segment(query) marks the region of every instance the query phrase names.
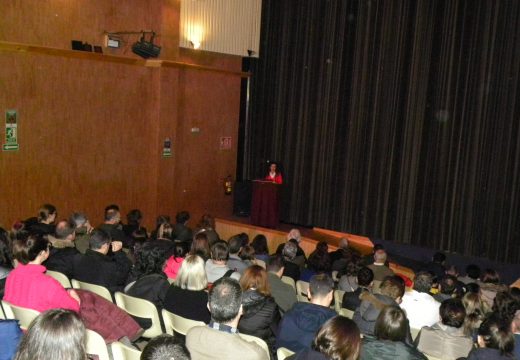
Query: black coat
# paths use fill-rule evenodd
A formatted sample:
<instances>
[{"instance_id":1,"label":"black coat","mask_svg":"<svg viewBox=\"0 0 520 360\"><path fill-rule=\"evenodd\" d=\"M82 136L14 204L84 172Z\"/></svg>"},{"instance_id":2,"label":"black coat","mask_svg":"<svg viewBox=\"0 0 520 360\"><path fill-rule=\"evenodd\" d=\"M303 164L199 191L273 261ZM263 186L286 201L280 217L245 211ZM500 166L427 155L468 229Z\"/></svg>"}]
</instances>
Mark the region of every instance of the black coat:
<instances>
[{"instance_id":1,"label":"black coat","mask_svg":"<svg viewBox=\"0 0 520 360\"><path fill-rule=\"evenodd\" d=\"M51 248L49 257L43 264L48 270L60 272L66 275L69 279L73 277L73 267L74 259L76 255L80 254L76 248L72 247L66 247L64 248Z\"/></svg>"},{"instance_id":2,"label":"black coat","mask_svg":"<svg viewBox=\"0 0 520 360\"><path fill-rule=\"evenodd\" d=\"M374 359L381 360L392 360L396 359L405 360L425 360L428 358L413 347L408 345L403 342L382 340L378 340L369 336L364 336L363 343L361 349L360 360L370 360Z\"/></svg>"},{"instance_id":3,"label":"black coat","mask_svg":"<svg viewBox=\"0 0 520 360\"><path fill-rule=\"evenodd\" d=\"M280 313L277 305L272 297L263 295L255 290L248 290L244 292L242 297L243 313L238 326L238 330L243 333L261 338L267 342L270 342L274 343L278 326L280 319Z\"/></svg>"}]
</instances>

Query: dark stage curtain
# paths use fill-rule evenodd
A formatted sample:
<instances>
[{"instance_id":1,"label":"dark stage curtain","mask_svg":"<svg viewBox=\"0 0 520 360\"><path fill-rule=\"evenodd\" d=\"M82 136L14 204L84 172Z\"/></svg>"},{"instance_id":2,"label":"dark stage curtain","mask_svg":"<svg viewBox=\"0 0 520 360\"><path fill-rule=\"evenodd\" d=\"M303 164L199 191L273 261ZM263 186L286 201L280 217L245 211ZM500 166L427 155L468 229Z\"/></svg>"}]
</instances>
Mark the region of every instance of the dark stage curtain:
<instances>
[{"instance_id":1,"label":"dark stage curtain","mask_svg":"<svg viewBox=\"0 0 520 360\"><path fill-rule=\"evenodd\" d=\"M283 166L285 185L283 221L322 227L470 255L484 256L494 260L516 262L520 261L520 120L520 0L410 1L388 0L263 0L262 31L260 59L252 64L250 116L245 140L243 177L254 178L264 173L266 160L279 160Z\"/></svg>"}]
</instances>

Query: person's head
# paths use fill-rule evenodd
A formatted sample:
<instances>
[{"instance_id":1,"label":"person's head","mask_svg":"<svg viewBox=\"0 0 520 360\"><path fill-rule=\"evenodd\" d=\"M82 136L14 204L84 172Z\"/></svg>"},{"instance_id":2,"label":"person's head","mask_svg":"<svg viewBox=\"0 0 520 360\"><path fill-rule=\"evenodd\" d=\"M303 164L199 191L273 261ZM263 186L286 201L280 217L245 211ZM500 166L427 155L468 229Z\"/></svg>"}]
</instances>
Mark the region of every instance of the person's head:
<instances>
[{"instance_id":1,"label":"person's head","mask_svg":"<svg viewBox=\"0 0 520 360\"><path fill-rule=\"evenodd\" d=\"M229 249L229 253L235 255L237 255L242 247L242 240L240 236L241 235L235 235L231 237L228 242Z\"/></svg>"},{"instance_id":2,"label":"person's head","mask_svg":"<svg viewBox=\"0 0 520 360\"><path fill-rule=\"evenodd\" d=\"M444 264L446 260L446 256L444 253L440 252L436 252L433 256L432 258L432 262L439 264Z\"/></svg>"},{"instance_id":3,"label":"person's head","mask_svg":"<svg viewBox=\"0 0 520 360\"><path fill-rule=\"evenodd\" d=\"M284 268L284 261L281 255L273 255L275 256L270 256L267 263L267 271L275 273L281 276L283 272Z\"/></svg>"},{"instance_id":4,"label":"person's head","mask_svg":"<svg viewBox=\"0 0 520 360\"><path fill-rule=\"evenodd\" d=\"M387 254L385 250L383 249L378 249L380 250L376 250L374 254L374 263L380 264L384 264L386 262L387 258Z\"/></svg>"},{"instance_id":5,"label":"person's head","mask_svg":"<svg viewBox=\"0 0 520 360\"><path fill-rule=\"evenodd\" d=\"M461 328L464 322L466 315L466 311L464 305L460 299L447 299L442 302L439 311L440 316L441 320L444 325L456 328Z\"/></svg>"},{"instance_id":6,"label":"person's head","mask_svg":"<svg viewBox=\"0 0 520 360\"><path fill-rule=\"evenodd\" d=\"M176 214L176 222L179 224L186 224L190 218L190 216L189 212L185 211L181 211Z\"/></svg>"},{"instance_id":7,"label":"person's head","mask_svg":"<svg viewBox=\"0 0 520 360\"><path fill-rule=\"evenodd\" d=\"M454 276L456 279L459 275L459 272L457 266L453 265L449 265L446 270L446 274L449 275Z\"/></svg>"},{"instance_id":8,"label":"person's head","mask_svg":"<svg viewBox=\"0 0 520 360\"><path fill-rule=\"evenodd\" d=\"M241 240L242 247L249 245L249 235L247 233L241 232L243 233L238 234Z\"/></svg>"},{"instance_id":9,"label":"person's head","mask_svg":"<svg viewBox=\"0 0 520 360\"><path fill-rule=\"evenodd\" d=\"M79 228L87 225L88 219L86 215L82 213L78 212L73 212L75 213L72 213L69 219L69 222L75 226L75 228Z\"/></svg>"},{"instance_id":10,"label":"person's head","mask_svg":"<svg viewBox=\"0 0 520 360\"><path fill-rule=\"evenodd\" d=\"M55 235L56 239L62 240L73 241L75 237L75 230L74 225L70 224L67 220L62 220L57 223L55 231Z\"/></svg>"},{"instance_id":11,"label":"person's head","mask_svg":"<svg viewBox=\"0 0 520 360\"><path fill-rule=\"evenodd\" d=\"M480 285L477 283L469 283L464 285L465 291L468 293L480 293Z\"/></svg>"},{"instance_id":12,"label":"person's head","mask_svg":"<svg viewBox=\"0 0 520 360\"><path fill-rule=\"evenodd\" d=\"M266 237L262 234L257 234L254 238L251 244L251 245L254 249L256 254L260 254L264 255L264 254L268 255L269 251Z\"/></svg>"},{"instance_id":13,"label":"person's head","mask_svg":"<svg viewBox=\"0 0 520 360\"><path fill-rule=\"evenodd\" d=\"M394 276L387 276L382 282L380 286L380 294L388 296L393 299L398 303L400 303L403 296L405 292L405 287L404 282L400 281L398 277Z\"/></svg>"},{"instance_id":14,"label":"person's head","mask_svg":"<svg viewBox=\"0 0 520 360\"><path fill-rule=\"evenodd\" d=\"M140 359L143 360L189 360L190 356L189 352L183 342L171 335L167 334L162 334L150 340L142 351Z\"/></svg>"},{"instance_id":15,"label":"person's head","mask_svg":"<svg viewBox=\"0 0 520 360\"><path fill-rule=\"evenodd\" d=\"M508 291L499 291L496 295L493 301L492 311L502 319L510 323L514 317L517 310L520 310L520 305L516 298Z\"/></svg>"},{"instance_id":16,"label":"person's head","mask_svg":"<svg viewBox=\"0 0 520 360\"><path fill-rule=\"evenodd\" d=\"M440 292L443 294L451 296L455 294L457 287L457 280L454 276L450 275L444 275L446 276L442 277L439 283Z\"/></svg>"},{"instance_id":17,"label":"person's head","mask_svg":"<svg viewBox=\"0 0 520 360\"><path fill-rule=\"evenodd\" d=\"M371 285L373 281L374 277L373 271L370 268L366 267L361 267L357 272L357 276L358 284L361 286L367 287Z\"/></svg>"},{"instance_id":18,"label":"person's head","mask_svg":"<svg viewBox=\"0 0 520 360\"><path fill-rule=\"evenodd\" d=\"M107 254L110 246L111 240L110 235L104 231L99 229L94 229L90 235L89 244L89 249L106 254Z\"/></svg>"},{"instance_id":19,"label":"person's head","mask_svg":"<svg viewBox=\"0 0 520 360\"><path fill-rule=\"evenodd\" d=\"M333 294L334 282L330 276L326 274L318 274L311 277L309 285L308 295L312 303L329 306L333 298Z\"/></svg>"},{"instance_id":20,"label":"person's head","mask_svg":"<svg viewBox=\"0 0 520 360\"><path fill-rule=\"evenodd\" d=\"M182 263L174 282L175 285L181 288L194 291L198 291L206 289L208 282L206 273L204 260L200 256L194 255L188 255Z\"/></svg>"},{"instance_id":21,"label":"person's head","mask_svg":"<svg viewBox=\"0 0 520 360\"><path fill-rule=\"evenodd\" d=\"M208 259L210 256L210 250L207 235L203 232L198 232L194 237L193 241L191 245L190 254L198 255L200 256L204 259Z\"/></svg>"},{"instance_id":22,"label":"person's head","mask_svg":"<svg viewBox=\"0 0 520 360\"><path fill-rule=\"evenodd\" d=\"M121 216L119 210L111 209L107 211L106 210L104 219L106 224L118 224L121 220Z\"/></svg>"},{"instance_id":23,"label":"person's head","mask_svg":"<svg viewBox=\"0 0 520 360\"><path fill-rule=\"evenodd\" d=\"M71 359L69 360L86 360L85 342L86 332L85 327L78 314L73 311L61 309L55 309L41 313L30 325L25 336L23 337L14 360L31 360L35 359L42 360Z\"/></svg>"},{"instance_id":24,"label":"person's head","mask_svg":"<svg viewBox=\"0 0 520 360\"><path fill-rule=\"evenodd\" d=\"M157 274L162 274L165 262L167 258L166 247L160 245L156 240L152 242L145 242L135 254L135 263L133 271L136 276L139 277L146 275Z\"/></svg>"},{"instance_id":25,"label":"person's head","mask_svg":"<svg viewBox=\"0 0 520 360\"><path fill-rule=\"evenodd\" d=\"M139 226L140 223L142 219L142 214L140 210L138 209L131 209L126 216L127 220L127 223L130 225Z\"/></svg>"},{"instance_id":26,"label":"person's head","mask_svg":"<svg viewBox=\"0 0 520 360\"><path fill-rule=\"evenodd\" d=\"M220 240L216 242L215 242L211 248L211 259L214 261L227 261L229 257L229 251L228 244L224 241Z\"/></svg>"},{"instance_id":27,"label":"person's head","mask_svg":"<svg viewBox=\"0 0 520 360\"><path fill-rule=\"evenodd\" d=\"M308 268L316 272L326 272L330 271L331 265L331 261L329 253L327 252L326 248L320 247L318 243L316 250L309 256L308 263Z\"/></svg>"},{"instance_id":28,"label":"person's head","mask_svg":"<svg viewBox=\"0 0 520 360\"><path fill-rule=\"evenodd\" d=\"M171 222L170 216L166 215L159 215L156 219L156 230L158 230L161 225L166 224L170 224Z\"/></svg>"},{"instance_id":29,"label":"person's head","mask_svg":"<svg viewBox=\"0 0 520 360\"><path fill-rule=\"evenodd\" d=\"M477 280L479 279L481 271L479 267L477 265L473 264L469 264L466 268L466 275L472 279Z\"/></svg>"},{"instance_id":30,"label":"person's head","mask_svg":"<svg viewBox=\"0 0 520 360\"><path fill-rule=\"evenodd\" d=\"M53 224L57 216L57 210L55 206L50 204L43 204L40 208L38 212L38 222L40 223Z\"/></svg>"},{"instance_id":31,"label":"person's head","mask_svg":"<svg viewBox=\"0 0 520 360\"><path fill-rule=\"evenodd\" d=\"M111 211L115 211L119 212L120 211L120 207L116 204L110 204L106 206L104 210L104 212L105 216L107 212Z\"/></svg>"},{"instance_id":32,"label":"person's head","mask_svg":"<svg viewBox=\"0 0 520 360\"><path fill-rule=\"evenodd\" d=\"M240 285L237 280L227 277L222 277L215 282L209 292L209 300L208 305L213 321L219 323L228 324L238 320L241 313L241 305L242 291Z\"/></svg>"},{"instance_id":33,"label":"person's head","mask_svg":"<svg viewBox=\"0 0 520 360\"><path fill-rule=\"evenodd\" d=\"M13 258L22 264L27 264L40 259L40 263L46 260L49 254L49 248L50 244L48 240L40 235L36 234L32 234L27 236L21 236L14 239L12 246Z\"/></svg>"},{"instance_id":34,"label":"person's head","mask_svg":"<svg viewBox=\"0 0 520 360\"><path fill-rule=\"evenodd\" d=\"M336 316L325 322L318 331L311 346L312 349L325 355L328 359L335 360L353 360L358 359L361 343L360 331L355 322L348 318L341 316Z\"/></svg>"},{"instance_id":35,"label":"person's head","mask_svg":"<svg viewBox=\"0 0 520 360\"><path fill-rule=\"evenodd\" d=\"M270 289L268 281L267 274L266 270L260 266L256 265L252 265L245 270L240 280L240 284L243 291L251 289L255 289L260 293L269 297L270 293Z\"/></svg>"},{"instance_id":36,"label":"person's head","mask_svg":"<svg viewBox=\"0 0 520 360\"><path fill-rule=\"evenodd\" d=\"M203 214L199 222L198 227L201 229L215 229L215 220L213 216L209 214Z\"/></svg>"},{"instance_id":37,"label":"person's head","mask_svg":"<svg viewBox=\"0 0 520 360\"><path fill-rule=\"evenodd\" d=\"M348 239L346 238L341 238L339 244L339 248L345 250L347 250L349 247Z\"/></svg>"},{"instance_id":38,"label":"person's head","mask_svg":"<svg viewBox=\"0 0 520 360\"><path fill-rule=\"evenodd\" d=\"M241 251L240 252L240 258L245 261L246 260L255 260L255 250L252 246L248 245L244 247L243 247Z\"/></svg>"},{"instance_id":39,"label":"person's head","mask_svg":"<svg viewBox=\"0 0 520 360\"><path fill-rule=\"evenodd\" d=\"M501 319L497 315L492 315L483 321L478 330L478 345L481 347L490 348L499 350L502 355L511 355L514 349L515 342L514 339L510 324Z\"/></svg>"},{"instance_id":40,"label":"person's head","mask_svg":"<svg viewBox=\"0 0 520 360\"><path fill-rule=\"evenodd\" d=\"M299 230L295 228L293 229L291 229L287 236L287 240L295 239L297 242L297 243L301 242L301 234Z\"/></svg>"},{"instance_id":41,"label":"person's head","mask_svg":"<svg viewBox=\"0 0 520 360\"><path fill-rule=\"evenodd\" d=\"M275 173L277 172L277 164L273 162L269 164L269 171Z\"/></svg>"},{"instance_id":42,"label":"person's head","mask_svg":"<svg viewBox=\"0 0 520 360\"><path fill-rule=\"evenodd\" d=\"M486 304L479 293L467 292L462 298L462 302L465 309L467 315L472 314L476 314L479 316L485 315L488 310Z\"/></svg>"},{"instance_id":43,"label":"person's head","mask_svg":"<svg viewBox=\"0 0 520 360\"><path fill-rule=\"evenodd\" d=\"M421 271L416 274L414 281L413 289L419 292L427 293L429 292L431 288L433 283L433 279L432 275L428 272L424 271Z\"/></svg>"},{"instance_id":44,"label":"person's head","mask_svg":"<svg viewBox=\"0 0 520 360\"><path fill-rule=\"evenodd\" d=\"M387 340L404 342L406 339L409 325L408 324L408 320L404 311L399 306L385 306L378 316L375 325L374 332L376 337L380 340Z\"/></svg>"},{"instance_id":45,"label":"person's head","mask_svg":"<svg viewBox=\"0 0 520 360\"><path fill-rule=\"evenodd\" d=\"M487 269L483 272L481 280L483 283L500 284L500 277L499 273L496 270L492 269Z\"/></svg>"},{"instance_id":46,"label":"person's head","mask_svg":"<svg viewBox=\"0 0 520 360\"><path fill-rule=\"evenodd\" d=\"M286 261L290 261L294 259L295 258L297 253L297 249L298 249L296 244L290 241L289 241L287 242L286 242L283 248L282 255L283 253L284 258Z\"/></svg>"}]
</instances>

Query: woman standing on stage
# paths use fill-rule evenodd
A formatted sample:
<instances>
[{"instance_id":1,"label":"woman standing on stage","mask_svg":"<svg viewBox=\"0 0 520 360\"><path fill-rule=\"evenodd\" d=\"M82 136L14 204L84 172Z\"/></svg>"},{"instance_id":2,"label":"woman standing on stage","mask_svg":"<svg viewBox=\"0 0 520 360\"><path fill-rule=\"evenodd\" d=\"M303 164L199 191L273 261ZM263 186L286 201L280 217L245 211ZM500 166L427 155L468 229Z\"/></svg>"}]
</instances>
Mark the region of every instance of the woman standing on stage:
<instances>
[{"instance_id":1,"label":"woman standing on stage","mask_svg":"<svg viewBox=\"0 0 520 360\"><path fill-rule=\"evenodd\" d=\"M264 179L278 184L282 184L282 177L281 173L277 170L277 164L273 162L274 163L270 163L269 167L269 171L265 178Z\"/></svg>"}]
</instances>

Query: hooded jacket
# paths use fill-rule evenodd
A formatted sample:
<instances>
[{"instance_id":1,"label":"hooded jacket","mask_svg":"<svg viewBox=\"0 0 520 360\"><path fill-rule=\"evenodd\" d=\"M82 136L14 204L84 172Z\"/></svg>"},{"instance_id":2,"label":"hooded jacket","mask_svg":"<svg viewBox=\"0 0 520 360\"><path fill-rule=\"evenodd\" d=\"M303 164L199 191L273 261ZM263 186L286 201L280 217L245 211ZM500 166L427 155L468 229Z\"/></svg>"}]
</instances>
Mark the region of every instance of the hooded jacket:
<instances>
[{"instance_id":1,"label":"hooded jacket","mask_svg":"<svg viewBox=\"0 0 520 360\"><path fill-rule=\"evenodd\" d=\"M276 347L284 347L292 351L297 352L305 348L309 348L318 329L329 319L337 315L335 311L327 307L309 303L298 302L285 314L280 324Z\"/></svg>"},{"instance_id":2,"label":"hooded jacket","mask_svg":"<svg viewBox=\"0 0 520 360\"><path fill-rule=\"evenodd\" d=\"M388 296L380 294L373 294L365 291L361 293L360 297L361 303L359 307L355 311L353 318L354 321L358 326L362 334L367 335L374 335L374 331L375 323L381 311L385 306L392 305L399 306L393 299Z\"/></svg>"},{"instance_id":3,"label":"hooded jacket","mask_svg":"<svg viewBox=\"0 0 520 360\"><path fill-rule=\"evenodd\" d=\"M248 290L243 293L242 301L243 309L243 313L238 326L238 330L243 333L261 338L267 342L274 343L280 318L280 313L276 304L273 298L262 294L255 290Z\"/></svg>"}]
</instances>

